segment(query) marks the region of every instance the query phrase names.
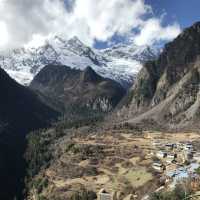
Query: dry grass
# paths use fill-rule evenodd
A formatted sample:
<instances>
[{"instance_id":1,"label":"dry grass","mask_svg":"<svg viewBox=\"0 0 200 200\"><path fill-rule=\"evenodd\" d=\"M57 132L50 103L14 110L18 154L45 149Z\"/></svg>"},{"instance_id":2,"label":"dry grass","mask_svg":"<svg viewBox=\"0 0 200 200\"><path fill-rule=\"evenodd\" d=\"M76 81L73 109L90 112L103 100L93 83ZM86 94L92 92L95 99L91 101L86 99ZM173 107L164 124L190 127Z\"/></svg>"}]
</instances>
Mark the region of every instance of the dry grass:
<instances>
[{"instance_id":1,"label":"dry grass","mask_svg":"<svg viewBox=\"0 0 200 200\"><path fill-rule=\"evenodd\" d=\"M134 188L136 188L142 186L149 181L153 179L153 177L151 173L147 172L145 168L142 168L138 169L133 169L129 170L127 174L125 174L125 178L127 178L127 179L131 184Z\"/></svg>"},{"instance_id":2,"label":"dry grass","mask_svg":"<svg viewBox=\"0 0 200 200\"><path fill-rule=\"evenodd\" d=\"M84 160L80 160L81 150L77 153L62 152L64 153L58 158L63 164L56 168L57 165L49 167L51 170L46 171L47 176L52 186L59 188L65 188L72 187L77 184L80 184L84 186L88 189L97 192L100 188L105 188L109 191L117 190L122 192L126 191L126 188L135 188L140 190L143 186L145 188L151 181L157 183L156 177L148 171L152 161L152 157L149 153L156 150L152 142L159 139L161 142L188 141L200 140L200 135L193 133L162 133L160 132L146 133L140 137L130 133L129 134L121 132L117 134L106 133L102 135L86 137L75 137L72 141L80 147L88 146L92 146L91 150L96 152ZM98 173L89 175L85 172L91 169L91 167L95 167ZM84 175L79 177L72 174L70 178L69 171L76 174L78 169ZM75 171L67 169L70 166L74 166ZM98 146L101 147L102 151L96 151L100 148L94 148ZM93 162L97 157L98 155L98 162ZM66 145L63 140L62 144ZM63 170L61 169L63 165ZM97 164L90 164L95 163Z\"/></svg>"}]
</instances>

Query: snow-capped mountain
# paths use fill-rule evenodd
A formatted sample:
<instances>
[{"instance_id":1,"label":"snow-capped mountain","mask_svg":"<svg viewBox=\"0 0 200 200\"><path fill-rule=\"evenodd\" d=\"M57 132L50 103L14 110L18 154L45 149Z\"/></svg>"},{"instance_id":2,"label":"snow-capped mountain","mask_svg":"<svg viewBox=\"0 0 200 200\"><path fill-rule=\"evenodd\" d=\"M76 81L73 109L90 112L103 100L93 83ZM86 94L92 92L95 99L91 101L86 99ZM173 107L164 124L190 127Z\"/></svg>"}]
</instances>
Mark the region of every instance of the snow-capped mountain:
<instances>
[{"instance_id":1,"label":"snow-capped mountain","mask_svg":"<svg viewBox=\"0 0 200 200\"><path fill-rule=\"evenodd\" d=\"M101 51L105 56L110 57L117 59L136 60L134 61L142 62L142 63L147 61L150 60L154 60L158 52L157 50L152 48L148 46L139 46L132 44L124 44L120 43L120 44L115 45L111 48L109 48L101 50Z\"/></svg>"},{"instance_id":2,"label":"snow-capped mountain","mask_svg":"<svg viewBox=\"0 0 200 200\"><path fill-rule=\"evenodd\" d=\"M60 64L68 66L72 68L80 69L84 69L88 66L90 66L98 73L102 76L115 80L121 83L124 87L128 87L133 81L136 75L141 68L143 63L147 60L155 58L156 54L154 50L149 47L140 47L133 45L126 45L122 44L114 46L110 48L102 50L93 49L85 45L76 37L69 40L65 40L57 36L45 42L46 43L37 48L25 48L17 49L12 51L6 55L0 57L0 66L8 72L12 78L13 78L23 85L29 85L34 77L45 65L50 64Z\"/></svg>"}]
</instances>

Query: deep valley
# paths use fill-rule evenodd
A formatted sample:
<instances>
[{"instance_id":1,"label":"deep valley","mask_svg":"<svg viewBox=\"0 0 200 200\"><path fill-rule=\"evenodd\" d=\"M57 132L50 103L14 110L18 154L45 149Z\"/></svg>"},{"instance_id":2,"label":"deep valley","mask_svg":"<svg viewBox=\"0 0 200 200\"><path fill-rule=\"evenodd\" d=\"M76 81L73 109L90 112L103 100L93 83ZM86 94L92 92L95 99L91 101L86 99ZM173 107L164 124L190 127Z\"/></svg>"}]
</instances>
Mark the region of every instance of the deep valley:
<instances>
[{"instance_id":1,"label":"deep valley","mask_svg":"<svg viewBox=\"0 0 200 200\"><path fill-rule=\"evenodd\" d=\"M197 22L185 29L173 40L158 50L155 46L141 45L139 46L128 41L119 42L101 50L90 47L81 42L78 37L66 38L55 36L50 38L36 48L30 46L16 49L0 55L0 200L182 200L191 199L198 200L200 195L200 80L200 22Z\"/></svg>"}]
</instances>

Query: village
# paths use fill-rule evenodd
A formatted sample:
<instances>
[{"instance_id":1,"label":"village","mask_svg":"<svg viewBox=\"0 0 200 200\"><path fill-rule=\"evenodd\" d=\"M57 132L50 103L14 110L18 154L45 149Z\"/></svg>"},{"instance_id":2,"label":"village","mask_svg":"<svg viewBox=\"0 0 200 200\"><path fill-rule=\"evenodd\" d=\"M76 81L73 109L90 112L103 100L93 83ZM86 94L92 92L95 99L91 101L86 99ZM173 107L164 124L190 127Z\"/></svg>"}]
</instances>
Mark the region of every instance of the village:
<instances>
[{"instance_id":1,"label":"village","mask_svg":"<svg viewBox=\"0 0 200 200\"><path fill-rule=\"evenodd\" d=\"M193 141L179 141L171 142L163 141L163 139L154 139L153 138L152 143L154 150L149 154L155 156L154 163L153 161L152 167L156 170L163 174L164 179L167 184L168 187L175 187L176 183L182 179L187 178L193 178L195 180L199 180L199 176L196 172L196 171L199 167L200 159L200 148L199 150L195 149L193 145Z\"/></svg>"},{"instance_id":2,"label":"village","mask_svg":"<svg viewBox=\"0 0 200 200\"><path fill-rule=\"evenodd\" d=\"M82 136L82 131L70 138L65 136L60 144L58 153L59 157L58 161L54 163L41 174L38 178L40 179L45 177L49 185L43 190L43 195L52 194L61 195L60 190L65 192L61 194L71 198L73 191L78 191L80 187L95 194L97 200L149 200L151 194L164 191L172 191L178 183L189 179L191 186L195 192L200 191L200 137L199 133L185 133L141 132L136 132L130 129L119 129L115 130L108 130L103 134L90 134Z\"/></svg>"},{"instance_id":3,"label":"village","mask_svg":"<svg viewBox=\"0 0 200 200\"><path fill-rule=\"evenodd\" d=\"M161 136L160 133L144 133L144 139L149 140L151 148L144 149L146 154L144 159L152 160L151 166L155 171L159 173L162 181L162 185L154 191L159 193L159 191L168 189L173 190L178 183L185 180L190 179L191 181L192 187L199 187L200 179L200 175L197 171L200 166L200 149L196 149L193 144L197 138L191 134L187 134L188 140L184 137L180 140L173 140L173 136L170 141L170 139L166 138L171 136L169 135ZM105 189L101 189L98 194L98 200L109 200L107 199L116 200L115 195L111 195L107 193ZM130 195L125 199L137 199L137 195ZM149 193L142 198L142 200L146 200L149 199Z\"/></svg>"}]
</instances>

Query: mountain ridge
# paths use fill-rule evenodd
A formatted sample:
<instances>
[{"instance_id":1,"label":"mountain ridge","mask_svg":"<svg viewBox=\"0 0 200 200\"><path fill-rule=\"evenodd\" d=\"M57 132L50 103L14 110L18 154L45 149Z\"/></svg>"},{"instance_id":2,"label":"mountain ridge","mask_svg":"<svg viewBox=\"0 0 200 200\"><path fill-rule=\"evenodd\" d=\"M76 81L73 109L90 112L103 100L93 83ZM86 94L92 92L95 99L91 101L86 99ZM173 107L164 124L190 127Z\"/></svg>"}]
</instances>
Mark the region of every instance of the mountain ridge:
<instances>
[{"instance_id":1,"label":"mountain ridge","mask_svg":"<svg viewBox=\"0 0 200 200\"><path fill-rule=\"evenodd\" d=\"M54 99L57 101L61 102L63 108L67 111L71 106L75 106L76 108L80 107L80 110L84 108L89 109L92 111L99 111L104 113L110 112L117 104L125 94L125 91L122 86L118 83L110 79L104 78L95 72L92 68L88 66L83 70L71 69L70 67L61 65L47 65L39 72L30 84L30 88L43 94Z\"/></svg>"},{"instance_id":2,"label":"mountain ridge","mask_svg":"<svg viewBox=\"0 0 200 200\"><path fill-rule=\"evenodd\" d=\"M91 48L85 45L76 37L68 40L55 36L55 37L46 41L44 45L39 46L38 48L34 48L30 47L18 49L11 51L8 55L0 56L0 65L4 69L16 80L22 84L29 85L31 81L34 77L45 65L52 64L64 65L69 66L76 69L85 69L85 67L90 66L98 73L102 76L108 78L112 79L119 82L126 88L130 86L134 80L136 75L141 68L143 62L157 56L157 52L152 49L148 47L144 47L134 46L132 44L126 45L120 45L112 47L106 50L99 50ZM119 56L120 53L126 55L123 57Z\"/></svg>"},{"instance_id":3,"label":"mountain ridge","mask_svg":"<svg viewBox=\"0 0 200 200\"><path fill-rule=\"evenodd\" d=\"M26 135L31 131L36 129L43 128L50 126L52 120L56 120L59 115L59 113L49 107L40 101L38 96L34 92L27 88L19 84L15 81L9 77L9 76L4 70L0 68L0 90L1 94L0 103L0 169L1 167L0 174L1 179L0 182L1 191L0 194L0 199L13 199L15 196L20 197L22 193L23 181L25 170L25 166L23 156L24 151L26 144Z\"/></svg>"},{"instance_id":4,"label":"mountain ridge","mask_svg":"<svg viewBox=\"0 0 200 200\"><path fill-rule=\"evenodd\" d=\"M200 34L200 23L198 22L183 31L174 41L167 44L158 59L154 61L147 62L139 73L137 80L130 91L131 95L127 108L125 105L124 109L128 111L127 120L132 123L136 123L147 120L153 121L167 127L185 128L198 126L197 120L198 122L200 107L199 97L200 81Z\"/></svg>"}]
</instances>

